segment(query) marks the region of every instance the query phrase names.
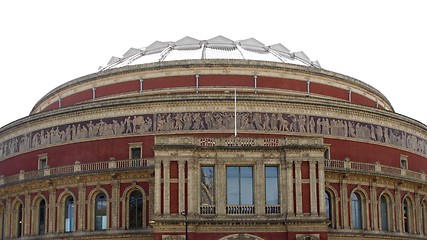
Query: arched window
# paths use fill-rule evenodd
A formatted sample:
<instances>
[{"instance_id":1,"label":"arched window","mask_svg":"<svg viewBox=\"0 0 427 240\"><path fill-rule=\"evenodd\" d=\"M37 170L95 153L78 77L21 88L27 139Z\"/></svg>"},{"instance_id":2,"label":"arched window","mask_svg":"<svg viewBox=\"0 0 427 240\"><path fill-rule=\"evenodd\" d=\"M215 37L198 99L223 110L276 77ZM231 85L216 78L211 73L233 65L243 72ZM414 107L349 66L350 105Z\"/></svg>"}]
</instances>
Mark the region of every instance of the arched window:
<instances>
[{"instance_id":1,"label":"arched window","mask_svg":"<svg viewBox=\"0 0 427 240\"><path fill-rule=\"evenodd\" d=\"M355 229L362 229L362 202L361 197L359 193L353 192L351 195L351 212L352 228Z\"/></svg>"},{"instance_id":2,"label":"arched window","mask_svg":"<svg viewBox=\"0 0 427 240\"><path fill-rule=\"evenodd\" d=\"M97 195L95 199L95 230L106 230L107 228L107 202L106 195L103 193L101 193Z\"/></svg>"},{"instance_id":3,"label":"arched window","mask_svg":"<svg viewBox=\"0 0 427 240\"><path fill-rule=\"evenodd\" d=\"M325 204L326 212L326 216L330 223L329 226L330 228L332 225L333 216L332 207L332 199L330 194L327 190L325 193Z\"/></svg>"},{"instance_id":4,"label":"arched window","mask_svg":"<svg viewBox=\"0 0 427 240\"><path fill-rule=\"evenodd\" d=\"M135 190L130 194L129 199L129 227L130 229L141 228L143 227L143 197L142 193L138 190Z\"/></svg>"},{"instance_id":5,"label":"arched window","mask_svg":"<svg viewBox=\"0 0 427 240\"><path fill-rule=\"evenodd\" d=\"M46 203L44 199L40 201L38 209L38 225L38 234L41 235L45 234L46 230Z\"/></svg>"},{"instance_id":6,"label":"arched window","mask_svg":"<svg viewBox=\"0 0 427 240\"><path fill-rule=\"evenodd\" d=\"M422 234L427 235L427 228L426 228L427 226L426 219L427 221L426 216L427 218L426 212L427 210L426 203L427 205L426 201L423 201L421 204L421 217L422 217L421 221L422 227L421 226L422 232Z\"/></svg>"},{"instance_id":7,"label":"arched window","mask_svg":"<svg viewBox=\"0 0 427 240\"><path fill-rule=\"evenodd\" d=\"M408 198L405 198L403 201L403 231L407 233L410 233L411 221L412 218L411 213L411 204Z\"/></svg>"},{"instance_id":8,"label":"arched window","mask_svg":"<svg viewBox=\"0 0 427 240\"><path fill-rule=\"evenodd\" d=\"M16 226L17 226L16 230L16 235L17 237L21 237L22 236L23 226L23 209L22 204L19 204L18 208L17 209L17 216L16 221L17 219Z\"/></svg>"},{"instance_id":9,"label":"arched window","mask_svg":"<svg viewBox=\"0 0 427 240\"><path fill-rule=\"evenodd\" d=\"M65 211L64 222L65 226L64 231L67 232L73 232L75 231L74 222L74 200L72 196L70 196L66 198L65 203Z\"/></svg>"},{"instance_id":10,"label":"arched window","mask_svg":"<svg viewBox=\"0 0 427 240\"><path fill-rule=\"evenodd\" d=\"M384 231L389 231L389 205L387 199L383 194L380 199L380 203L381 225L381 230Z\"/></svg>"}]
</instances>

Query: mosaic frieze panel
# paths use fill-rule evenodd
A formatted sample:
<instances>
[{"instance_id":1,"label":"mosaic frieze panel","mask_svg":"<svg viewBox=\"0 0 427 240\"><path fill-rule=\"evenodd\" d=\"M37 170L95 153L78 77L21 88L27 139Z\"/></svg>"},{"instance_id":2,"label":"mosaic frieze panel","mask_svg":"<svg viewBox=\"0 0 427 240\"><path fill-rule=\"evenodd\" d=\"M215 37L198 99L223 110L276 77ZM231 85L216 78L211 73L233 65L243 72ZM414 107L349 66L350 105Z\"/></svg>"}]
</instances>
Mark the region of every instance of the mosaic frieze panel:
<instances>
[{"instance_id":1,"label":"mosaic frieze panel","mask_svg":"<svg viewBox=\"0 0 427 240\"><path fill-rule=\"evenodd\" d=\"M104 137L141 134L150 134L164 132L183 131L234 130L234 112L187 112L182 113L149 114L134 116L126 116L88 121L48 128L28 133L0 143L0 159L35 148L62 143L75 142ZM242 112L237 114L237 130L252 131L303 133L336 136L375 141L402 147L425 154L427 153L427 141L402 131L377 125L334 118L304 115L281 113Z\"/></svg>"}]
</instances>

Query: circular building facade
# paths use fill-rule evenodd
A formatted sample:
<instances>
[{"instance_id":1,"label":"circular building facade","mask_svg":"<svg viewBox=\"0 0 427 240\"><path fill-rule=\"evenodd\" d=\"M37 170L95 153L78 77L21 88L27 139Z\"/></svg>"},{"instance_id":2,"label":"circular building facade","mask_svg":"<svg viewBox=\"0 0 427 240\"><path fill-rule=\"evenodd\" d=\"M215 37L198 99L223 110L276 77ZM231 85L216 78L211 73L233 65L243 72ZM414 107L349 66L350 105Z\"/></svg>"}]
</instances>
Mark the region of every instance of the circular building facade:
<instances>
[{"instance_id":1,"label":"circular building facade","mask_svg":"<svg viewBox=\"0 0 427 240\"><path fill-rule=\"evenodd\" d=\"M130 48L121 58L113 57L108 64L97 72L68 82L54 89L37 102L29 116L0 128L0 228L2 239L121 239L270 239L427 239L427 182L425 172L427 168L427 127L422 123L394 112L392 105L382 93L362 81L323 69L317 61L312 61L302 52L292 52L280 44L267 46L255 39L235 41L220 36L203 41L187 37L175 42L156 42L143 49Z\"/></svg>"}]
</instances>

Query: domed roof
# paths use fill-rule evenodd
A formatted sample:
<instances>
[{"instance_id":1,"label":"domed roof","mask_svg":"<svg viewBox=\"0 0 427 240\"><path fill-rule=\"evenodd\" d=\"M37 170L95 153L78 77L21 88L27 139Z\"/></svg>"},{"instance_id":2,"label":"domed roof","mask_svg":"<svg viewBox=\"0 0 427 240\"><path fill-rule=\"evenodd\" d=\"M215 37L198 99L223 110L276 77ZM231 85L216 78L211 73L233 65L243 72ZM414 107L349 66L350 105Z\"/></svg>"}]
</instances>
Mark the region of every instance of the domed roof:
<instances>
[{"instance_id":1,"label":"domed roof","mask_svg":"<svg viewBox=\"0 0 427 240\"><path fill-rule=\"evenodd\" d=\"M181 60L208 59L232 59L255 60L296 64L300 65L309 66L320 68L319 61L311 61L304 52L292 52L280 43L275 45L267 46L255 39L251 38L244 40L234 41L222 36L218 36L208 40L199 40L187 36L175 42L166 42L156 41L144 48L130 48L121 58L113 56L105 67L100 67L100 71L131 65L135 65L148 63Z\"/></svg>"}]
</instances>

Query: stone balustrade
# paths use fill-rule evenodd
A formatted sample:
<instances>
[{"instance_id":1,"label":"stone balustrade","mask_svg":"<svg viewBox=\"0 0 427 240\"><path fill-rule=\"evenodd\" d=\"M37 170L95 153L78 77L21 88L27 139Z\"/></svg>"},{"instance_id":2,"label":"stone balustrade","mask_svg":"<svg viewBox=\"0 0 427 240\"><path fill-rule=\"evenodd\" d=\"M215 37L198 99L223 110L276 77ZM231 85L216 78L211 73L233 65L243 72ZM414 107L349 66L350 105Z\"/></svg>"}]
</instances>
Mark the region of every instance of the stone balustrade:
<instances>
[{"instance_id":1,"label":"stone balustrade","mask_svg":"<svg viewBox=\"0 0 427 240\"><path fill-rule=\"evenodd\" d=\"M71 165L53 168L49 167L40 170L28 172L21 170L19 174L8 176L0 176L0 186L8 184L13 184L18 183L25 180L25 181L34 180L46 177L50 177L61 176L78 172L81 173L99 172L111 169L117 169L115 170L126 169L131 169L142 168L150 166L154 166L154 159L136 159L118 160L110 159L109 161L101 162L97 162L81 164L80 162L76 161L74 165Z\"/></svg>"}]
</instances>

